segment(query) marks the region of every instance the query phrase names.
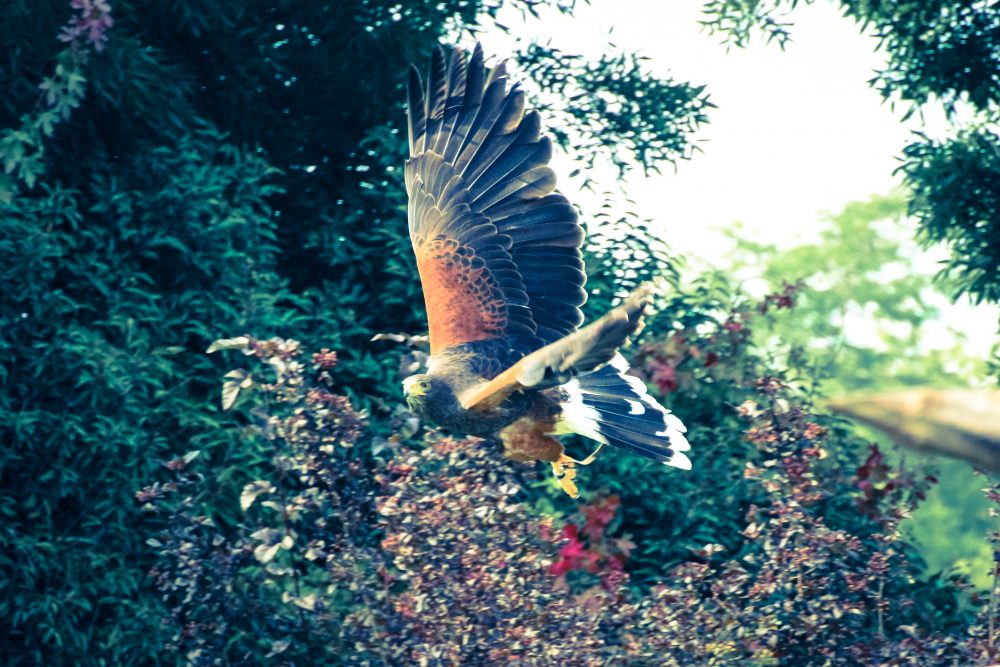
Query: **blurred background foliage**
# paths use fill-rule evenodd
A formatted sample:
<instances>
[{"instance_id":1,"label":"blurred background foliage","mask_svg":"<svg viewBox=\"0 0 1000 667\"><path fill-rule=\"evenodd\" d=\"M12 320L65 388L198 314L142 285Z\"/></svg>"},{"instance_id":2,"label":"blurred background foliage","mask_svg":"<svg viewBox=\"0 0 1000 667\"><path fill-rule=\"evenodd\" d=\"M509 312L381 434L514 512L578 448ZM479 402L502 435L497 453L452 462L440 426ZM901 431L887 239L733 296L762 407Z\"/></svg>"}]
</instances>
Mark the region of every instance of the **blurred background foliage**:
<instances>
[{"instance_id":1,"label":"blurred background foliage","mask_svg":"<svg viewBox=\"0 0 1000 667\"><path fill-rule=\"evenodd\" d=\"M936 266L919 251L902 192L848 205L844 210L829 216L816 239L783 248L762 244L741 234L739 224L727 231L737 244L729 260L732 274L740 278L746 289L760 293L776 293L791 279L801 281L793 308L763 319L755 332L755 343L783 365L794 366L805 361L811 371L802 385L812 396L832 398L917 387L945 388L975 385L988 375L986 360L970 355L962 322L943 323L938 310L953 294L947 281L935 278ZM932 471L939 482L927 490L927 497L904 525L918 540L930 574L954 567L972 577L979 586L988 587L993 556L988 543L979 538L989 529L988 504L980 491L981 484L968 463L901 450L889 458ZM891 451L891 441L878 431L858 425L860 434Z\"/></svg>"},{"instance_id":2,"label":"blurred background foliage","mask_svg":"<svg viewBox=\"0 0 1000 667\"><path fill-rule=\"evenodd\" d=\"M869 82L888 102L902 106L906 116L919 112L927 105L941 106L953 123L950 137L934 138L918 134L905 150L900 168L909 191L908 211L917 220L919 237L929 244L943 241L953 252L943 270L957 294L967 294L977 301L997 302L1000 297L1000 180L998 171L1000 107L1000 8L995 1L941 0L870 2L839 0L834 3L864 31L874 36L887 56L885 65ZM791 13L800 0L771 0L749 3L738 0L710 0L705 3L705 27L730 45L745 46L756 34L784 46L795 34Z\"/></svg>"},{"instance_id":3,"label":"blurred background foliage","mask_svg":"<svg viewBox=\"0 0 1000 667\"><path fill-rule=\"evenodd\" d=\"M339 350L338 370L329 389L347 395L368 420L374 439L388 437L398 399L398 349L370 341L373 333L423 331L422 301L405 229L403 98L405 63L422 61L442 36L490 27L502 3L532 12L547 4L572 13L567 0L332 1L328 2L248 1L10 0L0 29L0 284L0 612L0 654L8 664L175 664L177 656L162 650L174 637L161 596L146 575L155 558L134 493L155 478L161 461L193 449L201 451L204 513L224 527L241 520L232 500L273 457L269 442L243 437L253 413L225 414L218 408L218 380L229 364L204 353L211 340L238 334L293 336L310 347ZM646 587L708 542L739 553L746 510L761 491L743 478L743 463L759 455L734 407L746 401L748 380L770 372L801 388L810 405L824 391L853 389L880 378L947 383L968 379L976 364L954 349L926 355L914 347L914 332L930 312L925 277L876 273L904 260L875 224L902 220L901 197L858 204L833 218L824 244L781 252L743 241L736 271L755 253L770 287L769 312L721 273L680 281L679 265L626 207L591 211L590 314L602 311L627 286L659 275L674 286L634 352L647 379L689 424L700 451L698 475L663 477L659 467L610 452L586 479L593 494L617 493L623 503L618 525L639 544L628 565L637 587ZM954 289L996 301L997 198L995 113L996 31L977 3L928 3L925 14L893 13L893 4L846 6L885 35L892 60L875 85L914 104L933 99L974 105L980 121L943 142L918 141L907 151L908 209L927 239L951 244ZM654 76L628 51L595 63L527 43L514 60L544 94L539 100L560 143L586 168L606 159L622 170L654 170L694 155L691 133L707 120L712 106L703 86ZM709 19L735 39L757 25L781 36L780 5L769 6L710 2ZM868 349L837 337L843 318L871 303L884 323L883 348ZM548 481L525 483L531 505L557 517L567 511ZM826 425L845 439L835 456L856 463L867 442L833 419ZM847 494L826 508L833 523L866 530ZM959 622L951 588L936 609L942 628ZM968 52L969 72L955 71L945 47L955 42ZM956 496L930 502L937 516L972 503ZM369 438L350 451L353 460L373 466ZM815 341L838 341L836 358L816 348ZM941 45L937 60L922 46L927 38ZM946 178L976 187L943 187Z\"/></svg>"}]
</instances>

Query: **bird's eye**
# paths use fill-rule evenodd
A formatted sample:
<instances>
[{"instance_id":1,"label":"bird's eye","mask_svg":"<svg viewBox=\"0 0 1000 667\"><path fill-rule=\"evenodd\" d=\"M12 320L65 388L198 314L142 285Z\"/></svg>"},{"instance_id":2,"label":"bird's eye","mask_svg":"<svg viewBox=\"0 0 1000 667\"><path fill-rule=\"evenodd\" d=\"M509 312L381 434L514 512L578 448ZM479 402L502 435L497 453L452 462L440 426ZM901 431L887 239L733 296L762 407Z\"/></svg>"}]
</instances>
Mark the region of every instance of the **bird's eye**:
<instances>
[{"instance_id":1,"label":"bird's eye","mask_svg":"<svg viewBox=\"0 0 1000 667\"><path fill-rule=\"evenodd\" d=\"M419 382L419 384L420 388L424 389L428 389L430 386L430 382L426 380L423 380Z\"/></svg>"}]
</instances>

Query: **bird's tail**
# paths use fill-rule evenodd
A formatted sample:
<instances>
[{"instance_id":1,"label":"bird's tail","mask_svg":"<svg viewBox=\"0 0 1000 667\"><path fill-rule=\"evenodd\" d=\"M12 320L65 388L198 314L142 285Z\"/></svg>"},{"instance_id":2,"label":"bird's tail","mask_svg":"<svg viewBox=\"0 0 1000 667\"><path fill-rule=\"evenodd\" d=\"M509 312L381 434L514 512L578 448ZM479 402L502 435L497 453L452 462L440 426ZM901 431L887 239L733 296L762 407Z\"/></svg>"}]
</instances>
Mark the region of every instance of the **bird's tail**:
<instances>
[{"instance_id":1,"label":"bird's tail","mask_svg":"<svg viewBox=\"0 0 1000 667\"><path fill-rule=\"evenodd\" d=\"M594 372L574 378L560 387L563 394L561 419L557 427L557 433L573 432L682 469L691 469L691 462L684 452L689 450L690 446L684 435L686 428L677 417L656 402L640 379L627 374L628 362L618 353L608 365Z\"/></svg>"}]
</instances>

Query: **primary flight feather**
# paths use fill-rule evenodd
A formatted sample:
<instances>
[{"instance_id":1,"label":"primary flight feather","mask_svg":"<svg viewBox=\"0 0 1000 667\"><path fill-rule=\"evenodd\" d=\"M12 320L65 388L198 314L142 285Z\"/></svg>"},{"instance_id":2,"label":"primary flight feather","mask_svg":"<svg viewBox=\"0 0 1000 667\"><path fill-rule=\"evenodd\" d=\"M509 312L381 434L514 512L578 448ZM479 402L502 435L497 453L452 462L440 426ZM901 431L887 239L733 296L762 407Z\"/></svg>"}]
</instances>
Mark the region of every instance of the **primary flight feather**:
<instances>
[{"instance_id":1,"label":"primary flight feather","mask_svg":"<svg viewBox=\"0 0 1000 667\"><path fill-rule=\"evenodd\" d=\"M435 48L425 89L417 69L410 66L408 94L409 157L405 166L409 230L425 297L431 354L426 373L405 378L403 385L409 406L421 416L449 430L501 442L505 457L521 461L549 461L562 488L576 498L575 466L592 462L594 454L581 462L566 455L557 435L575 433L681 468L690 469L683 423L649 396L642 381L628 374L628 365L617 349L639 330L650 296L641 287L618 307L582 329L586 277L580 249L585 235L573 207L555 188L555 176L548 164L553 149L535 111L525 111L524 92L508 83L503 63L487 68L478 44L469 58L464 51Z\"/></svg>"}]
</instances>

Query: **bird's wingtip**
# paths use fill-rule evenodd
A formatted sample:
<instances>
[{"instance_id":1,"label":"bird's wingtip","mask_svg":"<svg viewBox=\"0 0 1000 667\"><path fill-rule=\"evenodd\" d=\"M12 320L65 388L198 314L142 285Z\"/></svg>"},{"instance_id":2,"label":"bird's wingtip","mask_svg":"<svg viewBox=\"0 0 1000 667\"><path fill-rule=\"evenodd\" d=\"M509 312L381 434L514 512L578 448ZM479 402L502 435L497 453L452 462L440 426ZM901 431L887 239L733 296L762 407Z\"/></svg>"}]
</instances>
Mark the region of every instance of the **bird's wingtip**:
<instances>
[{"instance_id":1,"label":"bird's wingtip","mask_svg":"<svg viewBox=\"0 0 1000 667\"><path fill-rule=\"evenodd\" d=\"M669 460L665 461L665 465L669 465L681 469L690 471L692 468L692 462L687 456L680 451L675 450Z\"/></svg>"}]
</instances>

